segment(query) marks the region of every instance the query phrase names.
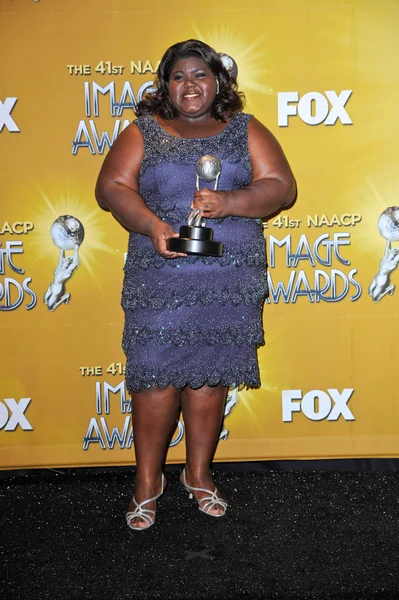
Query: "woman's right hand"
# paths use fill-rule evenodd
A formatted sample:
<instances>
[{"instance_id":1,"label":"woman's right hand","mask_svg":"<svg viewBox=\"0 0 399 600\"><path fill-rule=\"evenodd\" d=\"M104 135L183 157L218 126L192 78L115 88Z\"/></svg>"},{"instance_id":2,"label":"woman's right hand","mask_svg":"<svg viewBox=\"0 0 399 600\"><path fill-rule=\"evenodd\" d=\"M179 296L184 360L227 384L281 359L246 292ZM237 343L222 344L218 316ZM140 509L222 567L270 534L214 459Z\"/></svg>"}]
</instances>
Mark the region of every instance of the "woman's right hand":
<instances>
[{"instance_id":1,"label":"woman's right hand","mask_svg":"<svg viewBox=\"0 0 399 600\"><path fill-rule=\"evenodd\" d=\"M167 249L167 240L172 237L179 237L179 234L173 230L173 228L167 223L163 221L159 221L153 225L148 235L151 240L156 251L162 256L169 259L178 258L188 256L183 253L172 252Z\"/></svg>"}]
</instances>

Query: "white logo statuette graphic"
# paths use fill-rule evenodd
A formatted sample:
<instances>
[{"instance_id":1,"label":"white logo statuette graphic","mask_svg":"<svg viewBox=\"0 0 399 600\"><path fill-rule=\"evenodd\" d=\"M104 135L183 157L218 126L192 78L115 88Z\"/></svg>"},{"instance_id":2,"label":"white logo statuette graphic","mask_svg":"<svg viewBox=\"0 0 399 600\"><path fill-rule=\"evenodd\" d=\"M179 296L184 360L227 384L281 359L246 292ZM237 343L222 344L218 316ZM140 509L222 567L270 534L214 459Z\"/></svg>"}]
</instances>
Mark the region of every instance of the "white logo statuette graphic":
<instances>
[{"instance_id":1,"label":"white logo statuette graphic","mask_svg":"<svg viewBox=\"0 0 399 600\"><path fill-rule=\"evenodd\" d=\"M369 293L375 303L379 301L388 294L393 295L395 288L395 284L391 283L391 275L397 268L399 264L399 247L392 247L392 243L399 241L399 206L392 206L383 211L378 220L378 229L381 235L386 241L384 254L380 261L378 272L374 277L369 287Z\"/></svg>"}]
</instances>

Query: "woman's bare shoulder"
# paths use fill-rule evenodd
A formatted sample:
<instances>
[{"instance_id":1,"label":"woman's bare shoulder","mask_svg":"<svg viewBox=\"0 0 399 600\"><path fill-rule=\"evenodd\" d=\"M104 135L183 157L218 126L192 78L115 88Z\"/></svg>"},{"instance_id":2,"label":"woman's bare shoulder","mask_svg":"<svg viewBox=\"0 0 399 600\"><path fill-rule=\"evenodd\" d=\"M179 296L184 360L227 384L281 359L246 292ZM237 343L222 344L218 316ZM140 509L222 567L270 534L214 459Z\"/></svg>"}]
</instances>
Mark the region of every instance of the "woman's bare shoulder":
<instances>
[{"instance_id":1,"label":"woman's bare shoulder","mask_svg":"<svg viewBox=\"0 0 399 600\"><path fill-rule=\"evenodd\" d=\"M248 122L247 129L248 127L248 136L254 136L260 138L267 138L272 139L275 137L270 130L254 116L252 115Z\"/></svg>"}]
</instances>

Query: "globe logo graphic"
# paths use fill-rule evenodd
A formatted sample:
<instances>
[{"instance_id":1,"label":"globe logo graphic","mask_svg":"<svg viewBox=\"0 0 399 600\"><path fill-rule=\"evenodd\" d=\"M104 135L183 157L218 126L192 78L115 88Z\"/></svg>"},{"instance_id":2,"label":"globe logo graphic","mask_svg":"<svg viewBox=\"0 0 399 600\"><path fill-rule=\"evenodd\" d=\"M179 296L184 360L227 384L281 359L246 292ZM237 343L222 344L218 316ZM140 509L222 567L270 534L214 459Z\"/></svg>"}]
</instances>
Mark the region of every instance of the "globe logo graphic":
<instances>
[{"instance_id":1,"label":"globe logo graphic","mask_svg":"<svg viewBox=\"0 0 399 600\"><path fill-rule=\"evenodd\" d=\"M236 61L229 55L225 53L219 53L219 57L221 58L222 63L224 67L229 73L232 78L237 79L238 73L238 69Z\"/></svg>"},{"instance_id":2,"label":"globe logo graphic","mask_svg":"<svg viewBox=\"0 0 399 600\"><path fill-rule=\"evenodd\" d=\"M390 242L395 242L399 241L399 207L395 206L390 207L383 211L378 220L378 229L382 237L386 240Z\"/></svg>"},{"instance_id":3,"label":"globe logo graphic","mask_svg":"<svg viewBox=\"0 0 399 600\"><path fill-rule=\"evenodd\" d=\"M80 246L84 240L85 232L83 225L77 218L70 215L64 215L57 218L52 225L50 229L50 235L53 242L57 247L63 250L74 250L76 246Z\"/></svg>"}]
</instances>

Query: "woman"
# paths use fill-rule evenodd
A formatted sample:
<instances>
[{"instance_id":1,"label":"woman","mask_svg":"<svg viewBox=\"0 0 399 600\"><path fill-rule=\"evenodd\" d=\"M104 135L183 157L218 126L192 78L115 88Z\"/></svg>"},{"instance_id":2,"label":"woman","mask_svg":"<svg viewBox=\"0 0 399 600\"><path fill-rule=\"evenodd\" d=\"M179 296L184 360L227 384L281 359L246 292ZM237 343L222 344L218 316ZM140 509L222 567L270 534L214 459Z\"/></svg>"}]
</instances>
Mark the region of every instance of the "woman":
<instances>
[{"instance_id":1,"label":"woman","mask_svg":"<svg viewBox=\"0 0 399 600\"><path fill-rule=\"evenodd\" d=\"M223 517L227 505L214 486L210 466L217 445L228 387L242 384L255 387L260 385L256 349L263 342L262 307L267 290L265 250L261 219L290 204L295 196L295 181L284 154L272 134L252 116L242 113L242 95L236 91L236 82L223 66L219 54L197 39L174 44L163 56L158 71L156 92L142 101L137 108L138 119L122 132L106 157L97 182L96 195L99 206L109 210L130 233L122 300L125 316L123 347L126 354L126 384L131 395L135 450L137 466L134 495L126 516L129 527L136 530L146 529L154 524L157 500L166 487L162 469L171 433L181 408L185 425L186 465L180 481L198 503L198 509L213 517ZM206 219L217 241L224 242L224 252L221 258L187 255L168 250L167 239L178 236L179 225L186 224L190 208ZM204 155L214 155L221 161L222 168L218 191L205 188L196 191L195 163Z\"/></svg>"}]
</instances>

